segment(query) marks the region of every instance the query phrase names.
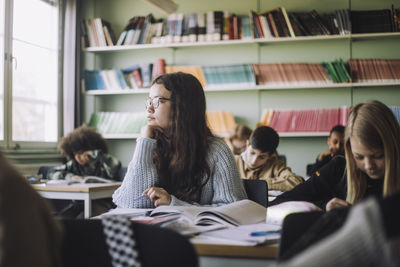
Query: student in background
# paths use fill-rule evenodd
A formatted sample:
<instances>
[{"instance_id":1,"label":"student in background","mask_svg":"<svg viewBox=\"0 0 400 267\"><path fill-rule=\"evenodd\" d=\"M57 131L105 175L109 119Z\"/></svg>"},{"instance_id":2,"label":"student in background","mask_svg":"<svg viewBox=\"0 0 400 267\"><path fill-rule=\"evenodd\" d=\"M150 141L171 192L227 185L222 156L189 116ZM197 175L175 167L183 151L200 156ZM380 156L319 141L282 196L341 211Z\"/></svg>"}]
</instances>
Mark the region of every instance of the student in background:
<instances>
[{"instance_id":1,"label":"student in background","mask_svg":"<svg viewBox=\"0 0 400 267\"><path fill-rule=\"evenodd\" d=\"M229 148L223 140L213 136L206 122L206 102L203 88L197 79L192 75L179 72L161 75L153 81L146 105L148 116L148 125L142 129L141 137L138 138L133 158L128 167L127 173L120 188L116 190L113 196L114 203L119 207L126 208L148 208L163 205L188 205L192 204L209 205L222 205L246 198L246 194L234 161L233 155Z\"/></svg>"},{"instance_id":2,"label":"student in background","mask_svg":"<svg viewBox=\"0 0 400 267\"><path fill-rule=\"evenodd\" d=\"M344 155L344 133L345 127L341 125L335 125L330 131L330 133L327 141L328 147L329 148L319 154L314 164L309 164L307 167L307 175L310 176L331 160L334 156L339 155Z\"/></svg>"},{"instance_id":3,"label":"student in background","mask_svg":"<svg viewBox=\"0 0 400 267\"><path fill-rule=\"evenodd\" d=\"M61 246L61 228L56 222L51 214L48 204L24 179L22 175L18 173L4 157L0 154L0 259L0 266L11 266L20 267L31 266L54 267L61 266L60 258Z\"/></svg>"},{"instance_id":4,"label":"student in background","mask_svg":"<svg viewBox=\"0 0 400 267\"><path fill-rule=\"evenodd\" d=\"M247 144L246 150L240 155L235 155L235 160L242 178L249 179L258 179L265 180L268 184L268 189L270 190L287 191L292 189L304 181L301 177L294 174L289 167L287 167L284 161L279 158L276 150L279 143L279 136L273 128L266 126L260 126L253 131Z\"/></svg>"},{"instance_id":5,"label":"student in background","mask_svg":"<svg viewBox=\"0 0 400 267\"><path fill-rule=\"evenodd\" d=\"M348 123L345 130L345 157L337 156L310 177L306 182L290 191L284 193L269 204L273 205L288 201L309 201L327 210L340 207L348 207L360 200L372 195L381 198L400 191L400 127L390 108L378 101L356 104L350 111Z\"/></svg>"},{"instance_id":6,"label":"student in background","mask_svg":"<svg viewBox=\"0 0 400 267\"><path fill-rule=\"evenodd\" d=\"M60 141L58 148L68 161L63 165L57 166L48 171L47 178L53 180L75 178L79 177L83 179L84 176L96 176L108 179L114 180L118 179L119 171L121 167L120 161L116 158L108 153L108 147L104 138L93 129L86 126L81 126L75 129Z\"/></svg>"},{"instance_id":7,"label":"student in background","mask_svg":"<svg viewBox=\"0 0 400 267\"><path fill-rule=\"evenodd\" d=\"M248 127L244 125L240 124L236 124L236 125L231 131L230 135L225 140L229 147L235 155L239 155L243 152L244 152L247 146L247 142L252 132L252 130Z\"/></svg>"},{"instance_id":8,"label":"student in background","mask_svg":"<svg viewBox=\"0 0 400 267\"><path fill-rule=\"evenodd\" d=\"M116 158L108 153L108 147L104 138L93 129L86 126L80 126L74 130L65 137L61 139L58 148L68 161L62 165L53 167L47 174L47 179L54 180L71 179L82 179L86 176L96 176L112 180L118 180L121 166L120 161ZM64 218L82 218L84 209L82 201L71 201L68 205L61 208L56 206L57 215ZM94 214L97 214L105 212L114 206L111 199L94 200L93 206ZM54 202L55 206L59 202Z\"/></svg>"}]
</instances>

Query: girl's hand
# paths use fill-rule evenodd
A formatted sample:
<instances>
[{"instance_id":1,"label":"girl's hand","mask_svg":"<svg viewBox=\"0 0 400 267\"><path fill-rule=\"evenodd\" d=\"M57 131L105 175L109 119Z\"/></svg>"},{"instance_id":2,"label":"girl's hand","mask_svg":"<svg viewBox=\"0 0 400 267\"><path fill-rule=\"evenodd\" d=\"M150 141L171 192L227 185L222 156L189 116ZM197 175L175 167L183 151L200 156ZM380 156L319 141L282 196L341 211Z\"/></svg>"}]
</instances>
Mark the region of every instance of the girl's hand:
<instances>
[{"instance_id":1,"label":"girl's hand","mask_svg":"<svg viewBox=\"0 0 400 267\"><path fill-rule=\"evenodd\" d=\"M165 190L163 188L155 187L149 187L142 193L145 194L146 194L148 199L149 199L153 202L156 207L163 205L168 205L170 204L172 199L170 194Z\"/></svg>"},{"instance_id":2,"label":"girl's hand","mask_svg":"<svg viewBox=\"0 0 400 267\"><path fill-rule=\"evenodd\" d=\"M159 136L162 131L163 131L161 127L152 125L146 125L142 127L141 132L141 136L144 137L154 139L158 139Z\"/></svg>"},{"instance_id":3,"label":"girl's hand","mask_svg":"<svg viewBox=\"0 0 400 267\"><path fill-rule=\"evenodd\" d=\"M350 207L352 205L344 200L337 198L333 198L327 203L326 207L326 211L329 211L336 208Z\"/></svg>"}]
</instances>

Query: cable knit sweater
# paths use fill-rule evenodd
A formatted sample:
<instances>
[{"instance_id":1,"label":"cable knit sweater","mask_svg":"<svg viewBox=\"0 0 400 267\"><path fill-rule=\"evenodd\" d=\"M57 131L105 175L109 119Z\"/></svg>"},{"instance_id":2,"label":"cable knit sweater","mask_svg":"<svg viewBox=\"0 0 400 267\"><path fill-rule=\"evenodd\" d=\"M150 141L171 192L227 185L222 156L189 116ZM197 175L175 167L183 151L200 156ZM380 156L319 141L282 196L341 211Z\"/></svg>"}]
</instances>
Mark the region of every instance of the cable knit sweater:
<instances>
[{"instance_id":1,"label":"cable knit sweater","mask_svg":"<svg viewBox=\"0 0 400 267\"><path fill-rule=\"evenodd\" d=\"M221 139L214 137L209 139L210 144L207 159L211 172L210 178L203 188L200 200L198 204L203 205L222 205L237 201L246 198L246 194L234 160L233 155L226 143ZM159 181L155 165L153 163L153 151L156 147L156 140L142 137L137 139L137 144L134 153L133 158L128 167L127 173L120 188L116 190L113 196L113 200L116 205L121 208L150 208L155 207L150 200L143 198L137 201L134 200L141 195L143 191L149 187L157 185ZM179 199L172 195L172 199L170 205L191 205Z\"/></svg>"}]
</instances>

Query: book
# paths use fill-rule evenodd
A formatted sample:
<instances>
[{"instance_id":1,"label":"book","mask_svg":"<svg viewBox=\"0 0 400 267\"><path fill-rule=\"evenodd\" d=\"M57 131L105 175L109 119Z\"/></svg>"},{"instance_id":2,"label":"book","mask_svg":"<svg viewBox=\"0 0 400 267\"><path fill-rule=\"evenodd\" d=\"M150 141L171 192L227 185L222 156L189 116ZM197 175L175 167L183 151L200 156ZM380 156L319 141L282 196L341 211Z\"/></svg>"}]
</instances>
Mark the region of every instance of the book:
<instances>
[{"instance_id":1,"label":"book","mask_svg":"<svg viewBox=\"0 0 400 267\"><path fill-rule=\"evenodd\" d=\"M160 206L154 209L149 215L152 217L157 217L179 215L185 219L189 224L198 225L222 225L230 227L235 226L260 223L265 223L267 210L266 208L253 201L246 199L238 201L232 203L216 207L200 206Z\"/></svg>"},{"instance_id":2,"label":"book","mask_svg":"<svg viewBox=\"0 0 400 267\"><path fill-rule=\"evenodd\" d=\"M314 204L310 202L302 201L289 201L280 204L268 207L268 215L266 219L266 223L268 224L277 225L282 225L283 222L285 217L290 214L299 212L303 212L320 211L321 209Z\"/></svg>"},{"instance_id":3,"label":"book","mask_svg":"<svg viewBox=\"0 0 400 267\"><path fill-rule=\"evenodd\" d=\"M46 182L46 185L64 185L79 184L98 183L112 183L117 181L113 180L112 180L96 176L85 176L82 178L79 176L73 176L73 177L63 180L50 180Z\"/></svg>"}]
</instances>

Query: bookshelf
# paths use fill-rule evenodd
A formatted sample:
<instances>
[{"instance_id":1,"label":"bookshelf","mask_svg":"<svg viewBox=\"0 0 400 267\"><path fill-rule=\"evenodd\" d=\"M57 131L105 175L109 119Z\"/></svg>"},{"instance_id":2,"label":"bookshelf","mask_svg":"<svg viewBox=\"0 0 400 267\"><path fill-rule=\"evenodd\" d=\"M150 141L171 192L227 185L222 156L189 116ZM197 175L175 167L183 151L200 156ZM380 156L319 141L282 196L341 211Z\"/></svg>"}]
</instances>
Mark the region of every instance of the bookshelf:
<instances>
[{"instance_id":1,"label":"bookshelf","mask_svg":"<svg viewBox=\"0 0 400 267\"><path fill-rule=\"evenodd\" d=\"M314 63L333 60L341 58L345 60L352 58L388 58L400 59L400 53L397 48L400 40L400 33L372 33L370 34L357 34L318 36L284 37L267 39L254 39L188 43L127 45L110 47L90 47L81 50L81 69L101 69L124 68L136 63L145 63L154 62L158 58L164 58L167 65L208 65L254 63L278 63L305 62ZM355 83L292 85L265 85L245 86L239 85L205 86L208 110L231 110L235 116L236 121L254 128L264 108L277 108L298 109L348 106L363 101L377 99L389 105L400 105L400 86L398 82L387 82L383 83ZM212 10L225 10L237 14L246 15L250 9L259 12L283 5L287 11L307 11L314 9L320 12L349 8L350 0L328 1L311 0L306 3L294 0L260 0L238 1L226 0L214 1L176 0L179 6L178 11L187 14L191 12L206 12ZM92 90L83 93L82 102L83 112L82 121L87 122L93 112L104 111L139 112L144 110L144 102L148 95L149 88L139 89L109 90ZM102 17L111 23L114 30L118 36L131 16L152 14L158 19L166 16L139 0L117 0L111 4L105 0L87 0L80 3L80 10L82 18ZM329 133L305 133L282 133L278 152L286 155L289 164L295 172L304 175L306 164L314 161L317 154L326 148L326 137ZM131 159L137 135L114 135L104 136L109 139L111 152L121 158L125 166ZM393 2L373 0L366 5L362 0L351 0L351 6L355 10L388 8Z\"/></svg>"},{"instance_id":2,"label":"bookshelf","mask_svg":"<svg viewBox=\"0 0 400 267\"><path fill-rule=\"evenodd\" d=\"M94 47L87 47L82 49L83 52L91 52L96 53L113 52L131 50L166 48L175 48L194 47L215 46L234 45L253 44L266 45L270 43L287 42L300 42L307 41L305 42L317 41L326 40L324 41L335 40L354 40L365 39L388 38L400 38L400 32L392 32L388 33L353 34L343 35L309 36L288 37L270 38L269 39L263 38L259 38L240 40L226 40L207 42L183 43L157 44L150 44L128 45L116 46Z\"/></svg>"},{"instance_id":3,"label":"bookshelf","mask_svg":"<svg viewBox=\"0 0 400 267\"><path fill-rule=\"evenodd\" d=\"M261 91L266 90L290 90L310 88L318 89L331 88L342 88L379 87L384 87L395 86L399 85L399 82L389 82L369 83L365 82L363 83L360 82L356 83L343 83L321 84L299 85L279 85L274 86L268 85L244 86L232 85L210 86L203 87L205 92L213 92L223 91L227 92L234 91L252 91L257 90ZM149 88L143 88L141 89L114 89L116 90L104 89L84 91L86 95L108 95L131 94L149 94Z\"/></svg>"}]
</instances>

